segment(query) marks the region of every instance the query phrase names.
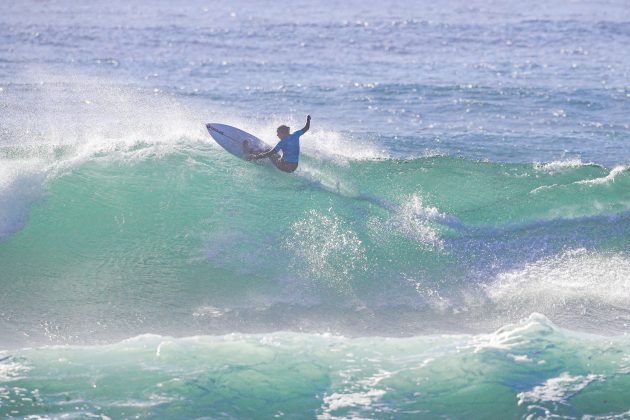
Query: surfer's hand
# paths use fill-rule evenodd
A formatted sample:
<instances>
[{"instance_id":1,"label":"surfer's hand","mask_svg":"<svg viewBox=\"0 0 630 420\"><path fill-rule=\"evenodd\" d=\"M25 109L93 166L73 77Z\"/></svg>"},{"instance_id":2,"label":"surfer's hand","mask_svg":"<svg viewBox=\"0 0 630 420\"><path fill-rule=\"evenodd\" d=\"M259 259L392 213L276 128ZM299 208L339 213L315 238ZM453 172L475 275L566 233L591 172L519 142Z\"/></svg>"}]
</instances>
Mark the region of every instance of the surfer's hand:
<instances>
[{"instance_id":1,"label":"surfer's hand","mask_svg":"<svg viewBox=\"0 0 630 420\"><path fill-rule=\"evenodd\" d=\"M310 122L311 118L311 116L309 115L307 115L307 122Z\"/></svg>"}]
</instances>

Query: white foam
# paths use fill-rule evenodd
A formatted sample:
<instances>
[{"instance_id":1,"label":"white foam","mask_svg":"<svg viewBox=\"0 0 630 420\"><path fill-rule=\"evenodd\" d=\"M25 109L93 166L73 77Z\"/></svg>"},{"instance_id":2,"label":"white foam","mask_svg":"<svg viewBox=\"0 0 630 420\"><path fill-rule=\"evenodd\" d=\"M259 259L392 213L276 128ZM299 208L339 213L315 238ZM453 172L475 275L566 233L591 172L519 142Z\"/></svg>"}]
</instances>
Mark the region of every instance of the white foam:
<instances>
[{"instance_id":1,"label":"white foam","mask_svg":"<svg viewBox=\"0 0 630 420\"><path fill-rule=\"evenodd\" d=\"M316 418L321 419L334 419L339 417L334 416L332 412L345 408L352 408L369 409L372 405L386 394L386 390L374 388L383 380L391 377L397 372L390 372L380 368L377 373L354 383L353 378L356 369L340 372L340 376L344 379L344 391L332 393L323 397L322 413ZM351 418L359 418L355 414ZM347 355L352 358L352 354Z\"/></svg>"},{"instance_id":2,"label":"white foam","mask_svg":"<svg viewBox=\"0 0 630 420\"><path fill-rule=\"evenodd\" d=\"M464 347L472 347L475 353L487 350L493 350L508 351L526 345L530 342L528 337L536 334L543 330L548 331L554 328L548 319L544 316L538 313L532 313L529 317L516 324L509 324L492 333L476 335L471 337L472 342Z\"/></svg>"},{"instance_id":3,"label":"white foam","mask_svg":"<svg viewBox=\"0 0 630 420\"><path fill-rule=\"evenodd\" d=\"M560 376L548 379L544 384L535 387L531 390L517 394L518 402L518 406L528 402L536 403L543 402L555 402L562 403L567 402L567 399L578 393L591 383L595 381L600 381L604 380L604 375L599 375L591 374L584 376L577 375L572 377L568 372L564 372Z\"/></svg>"},{"instance_id":4,"label":"white foam","mask_svg":"<svg viewBox=\"0 0 630 420\"><path fill-rule=\"evenodd\" d=\"M343 162L349 160L371 160L388 157L384 151L378 149L370 142L366 139L357 140L348 136L332 130L314 128L301 138L301 148L305 154L312 156L320 160L334 160L338 162Z\"/></svg>"},{"instance_id":5,"label":"white foam","mask_svg":"<svg viewBox=\"0 0 630 420\"><path fill-rule=\"evenodd\" d=\"M543 185L534 189L529 192L531 194L536 194L540 192L545 190L549 190L555 188L559 186L559 184L554 184L550 185Z\"/></svg>"},{"instance_id":6,"label":"white foam","mask_svg":"<svg viewBox=\"0 0 630 420\"><path fill-rule=\"evenodd\" d=\"M547 172L554 172L563 170L568 169L579 168L577 167L592 165L591 163L585 164L578 158L564 160L554 161L546 163L542 163L534 162L533 166L535 170Z\"/></svg>"},{"instance_id":7,"label":"white foam","mask_svg":"<svg viewBox=\"0 0 630 420\"><path fill-rule=\"evenodd\" d=\"M179 397L167 397L163 395L150 394L147 400L136 400L130 399L118 401L113 401L108 404L113 407L130 408L150 408L176 401L182 399Z\"/></svg>"},{"instance_id":8,"label":"white foam","mask_svg":"<svg viewBox=\"0 0 630 420\"><path fill-rule=\"evenodd\" d=\"M20 374L25 372L29 370L29 368L23 364L16 361L10 357L0 353L0 382L7 382L19 378Z\"/></svg>"},{"instance_id":9,"label":"white foam","mask_svg":"<svg viewBox=\"0 0 630 420\"><path fill-rule=\"evenodd\" d=\"M382 220L377 218L371 219L370 226L373 232L379 236L383 237L387 237L396 232L415 242L419 245L430 247L441 248L445 245L440 235L439 226L440 225L459 230L466 229L465 225L455 217L441 212L435 207L425 205L419 192L408 196L401 197L401 204L397 205L390 203L383 203L382 206L387 208L394 213L388 220Z\"/></svg>"},{"instance_id":10,"label":"white foam","mask_svg":"<svg viewBox=\"0 0 630 420\"><path fill-rule=\"evenodd\" d=\"M437 208L433 207L424 207L422 198L417 194L412 194L409 198L404 200L399 209L395 218L395 226L406 236L418 242L426 244L431 244L439 247L443 246L438 230L429 223L433 221L442 221L446 216L439 212Z\"/></svg>"},{"instance_id":11,"label":"white foam","mask_svg":"<svg viewBox=\"0 0 630 420\"><path fill-rule=\"evenodd\" d=\"M424 206L422 198L419 194L412 194L407 201L406 199L401 206L401 211L406 214L430 221L434 221L449 227L457 229L465 229L465 225L456 217L441 212L435 207Z\"/></svg>"},{"instance_id":12,"label":"white foam","mask_svg":"<svg viewBox=\"0 0 630 420\"><path fill-rule=\"evenodd\" d=\"M521 363L528 362L530 363L534 361L530 358L530 357L526 355L508 354L508 356L516 362Z\"/></svg>"},{"instance_id":13,"label":"white foam","mask_svg":"<svg viewBox=\"0 0 630 420\"><path fill-rule=\"evenodd\" d=\"M342 393L334 393L324 397L324 411L323 415L317 417L320 419L327 419L334 418L331 413L341 408L352 407L360 407L366 409L370 407L374 401L381 398L387 392L379 389L373 389L364 392Z\"/></svg>"},{"instance_id":14,"label":"white foam","mask_svg":"<svg viewBox=\"0 0 630 420\"><path fill-rule=\"evenodd\" d=\"M622 254L593 252L581 248L565 252L556 256L542 259L512 271L501 273L485 287L487 295L500 306L508 308L519 307L528 307L540 311L553 311L559 307L569 305L573 302L593 301L597 303L623 307L630 307L630 259Z\"/></svg>"},{"instance_id":15,"label":"white foam","mask_svg":"<svg viewBox=\"0 0 630 420\"><path fill-rule=\"evenodd\" d=\"M609 183L614 182L616 177L629 169L625 166L618 166L613 168L608 175L604 177L587 180L576 181L575 184L590 185L600 185Z\"/></svg>"}]
</instances>

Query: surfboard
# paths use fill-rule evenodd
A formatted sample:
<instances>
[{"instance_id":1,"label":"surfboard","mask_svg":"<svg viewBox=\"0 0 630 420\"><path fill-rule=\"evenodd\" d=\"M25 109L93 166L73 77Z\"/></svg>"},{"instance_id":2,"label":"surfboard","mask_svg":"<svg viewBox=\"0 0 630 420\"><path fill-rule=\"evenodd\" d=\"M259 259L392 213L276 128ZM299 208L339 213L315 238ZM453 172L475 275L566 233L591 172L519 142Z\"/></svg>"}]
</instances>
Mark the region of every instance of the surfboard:
<instances>
[{"instance_id":1,"label":"surfboard","mask_svg":"<svg viewBox=\"0 0 630 420\"><path fill-rule=\"evenodd\" d=\"M271 147L258 138L244 131L230 125L215 123L207 123L206 127L209 133L215 141L227 151L233 155L245 160L245 152L243 148L243 142L248 141L251 152L249 153L259 153L267 151L271 149Z\"/></svg>"}]
</instances>

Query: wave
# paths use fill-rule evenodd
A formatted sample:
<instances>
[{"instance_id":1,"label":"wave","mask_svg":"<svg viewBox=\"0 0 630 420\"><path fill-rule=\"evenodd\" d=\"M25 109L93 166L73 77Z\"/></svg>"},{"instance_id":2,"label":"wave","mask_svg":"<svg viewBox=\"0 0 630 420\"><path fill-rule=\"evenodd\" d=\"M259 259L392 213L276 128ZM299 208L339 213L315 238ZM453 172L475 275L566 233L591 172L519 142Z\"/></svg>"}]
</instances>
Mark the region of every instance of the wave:
<instances>
[{"instance_id":1,"label":"wave","mask_svg":"<svg viewBox=\"0 0 630 420\"><path fill-rule=\"evenodd\" d=\"M204 153L208 148L221 152L203 129L203 122L210 118L236 125L259 135L272 145L276 140L261 133L273 133L277 124L286 123L296 127L301 121L276 117L264 120L237 118L230 112L205 109L181 102L178 96L158 90L150 92L124 85L104 84L103 80L77 77L69 84L64 77L47 74L45 78L31 70L30 79L47 81L34 84L13 84L3 97L9 102L31 102L28 112L8 118L9 126L0 136L0 157L5 167L0 177L4 190L0 195L4 203L33 203L45 183L94 160L134 161L159 158L180 153L189 154ZM517 195L496 196L497 200L530 201L518 188L528 185L531 194L545 194L536 200L563 198L563 193L555 190L567 190L568 198L574 202L581 186L601 186L616 180L621 184L614 193L618 194L629 182L624 166L616 167L609 173L602 167L575 159L528 165L509 164L505 173L492 174L504 168L498 163L488 168L481 162L460 160L426 151L398 160L369 136L324 129L314 128L303 143L303 151L308 158L303 161L300 176L331 191L343 189L342 193L381 202L393 202L387 194L375 193L373 185L362 185L363 177L371 181L378 177L392 178L386 171L396 174L406 162L410 164L408 174L401 174L404 184L397 195L417 195L419 188L412 188L412 176L422 180L422 192L442 195L439 201L450 207L454 207L444 195L470 196L470 191L462 191L447 182L465 181L460 171L469 171L472 182L462 182L461 186L474 190L497 175L503 188L514 191ZM608 205L611 213L628 206L628 201L611 203L594 196L585 206L550 207L547 215L533 214L539 219L603 213ZM7 204L0 238L14 232L25 222L24 211L9 210ZM451 217L443 210L443 223L462 228L468 221L458 215L460 209L454 208ZM11 199L17 190L32 190L28 197ZM480 204L480 210L494 199L490 191L480 196L487 201ZM362 161L367 163L367 171L355 170ZM440 191L432 191L431 183L445 187ZM515 182L514 177L522 177L524 182ZM520 215L509 215L514 220ZM499 220L500 225L510 220ZM19 209L30 207L26 204Z\"/></svg>"},{"instance_id":2,"label":"wave","mask_svg":"<svg viewBox=\"0 0 630 420\"><path fill-rule=\"evenodd\" d=\"M236 334L177 338L155 335L144 335L107 345L87 346L51 346L0 353L0 395L4 402L0 407L0 414L15 416L133 416L166 418L197 417L218 412L230 417L310 416L324 419L356 417L374 418L430 416L469 417L472 406L478 418L542 416L624 416L630 409L627 399L629 366L627 356L629 344L627 337L606 337L582 334L559 328L542 315L533 314L520 321L504 326L491 333L472 335L436 335L401 338L365 337L361 338L281 332L270 334ZM457 395L457 400L444 405L445 392ZM604 405L597 405L604 393L608 402Z\"/></svg>"},{"instance_id":3,"label":"wave","mask_svg":"<svg viewBox=\"0 0 630 420\"><path fill-rule=\"evenodd\" d=\"M128 87L75 85L61 83L42 86L43 102L60 102L60 108L32 122L23 121L33 137L13 126L2 138L0 184L0 266L4 267L0 284L12 284L0 298L5 322L1 331L9 343L76 342L78 336L90 340L121 338L151 329L167 334L176 331L188 334L240 331L256 332L282 329L394 335L433 331L478 331L535 310L540 301L522 296L513 311L506 310L507 294L500 295L496 281L581 248L594 255L616 255L625 260L630 229L630 173L578 161L520 164L478 161L442 155L397 160L382 154L372 139L337 131L313 130L305 142L303 162L293 176L234 158L212 143L203 126L211 112L186 106L167 94L130 91ZM242 121L216 113L216 118L257 133L271 132L280 120ZM547 310L562 319L575 305L557 305L564 293L558 286ZM608 292L591 298L603 308L596 322L604 322L618 302L607 298ZM611 272L624 276L624 264L610 267ZM44 322L33 314L46 313ZM73 317L60 316L71 310ZM113 296L109 302L99 296Z\"/></svg>"},{"instance_id":4,"label":"wave","mask_svg":"<svg viewBox=\"0 0 630 420\"><path fill-rule=\"evenodd\" d=\"M235 159L218 149L193 139L166 144L139 144L98 153L52 177L32 179L37 188L17 208L11 227L23 219L25 224L1 242L2 284L13 284L0 299L8 323L2 328L9 343L74 342L80 337L91 340L120 338L154 328L161 332L181 331L186 334L285 329L315 331L330 330L351 334L366 332L395 335L431 331L478 331L535 310L541 301L514 293L514 299L487 285L544 261L550 261L570 249L584 249L596 255L617 254L622 261L626 258L630 226L627 172L618 174L615 183L551 192L538 201L529 194L532 186L558 181L569 185L580 179L600 179L607 169L585 165L543 175L531 165L481 162L443 156L411 160L322 160L306 153L303 167L293 176ZM606 320L615 307L627 305L607 298L612 292L591 297L600 310L594 323L568 317L576 304L561 305L564 291L557 287L546 310L572 327L590 328ZM28 314L25 323L17 322L28 306L49 314L45 324ZM623 309L609 330L618 331L627 315ZM612 275L624 276L624 265L609 265ZM68 319L57 315L71 309L74 316ZM163 309L176 305L175 314ZM105 303L101 296L115 296Z\"/></svg>"}]
</instances>

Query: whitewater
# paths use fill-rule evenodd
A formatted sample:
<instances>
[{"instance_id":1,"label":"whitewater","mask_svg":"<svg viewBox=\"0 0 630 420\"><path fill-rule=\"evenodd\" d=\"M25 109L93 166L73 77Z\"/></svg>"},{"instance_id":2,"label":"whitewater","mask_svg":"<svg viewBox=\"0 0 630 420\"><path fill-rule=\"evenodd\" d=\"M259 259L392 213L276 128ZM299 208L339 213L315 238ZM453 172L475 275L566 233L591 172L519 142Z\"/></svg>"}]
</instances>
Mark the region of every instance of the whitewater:
<instances>
[{"instance_id":1,"label":"whitewater","mask_svg":"<svg viewBox=\"0 0 630 420\"><path fill-rule=\"evenodd\" d=\"M11 418L630 418L630 107L630 56L623 54L630 40L630 10L623 1L506 3L466 2L347 2L342 5L305 2L110 2L86 5L60 0L0 4L0 416ZM311 130L302 137L300 168L292 175L232 157L210 138L204 124L214 121L239 127L273 145L278 124L300 128L307 113L313 116Z\"/></svg>"}]
</instances>

